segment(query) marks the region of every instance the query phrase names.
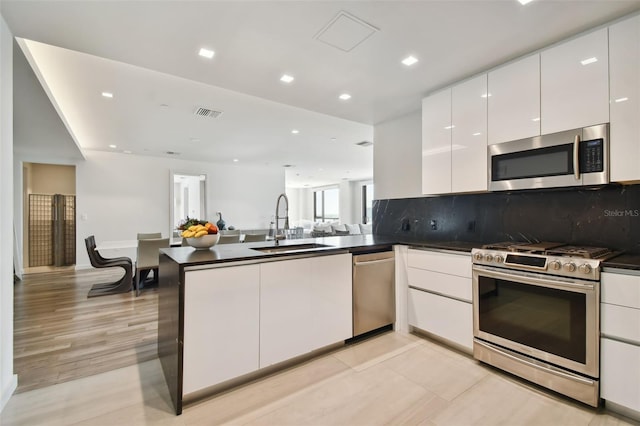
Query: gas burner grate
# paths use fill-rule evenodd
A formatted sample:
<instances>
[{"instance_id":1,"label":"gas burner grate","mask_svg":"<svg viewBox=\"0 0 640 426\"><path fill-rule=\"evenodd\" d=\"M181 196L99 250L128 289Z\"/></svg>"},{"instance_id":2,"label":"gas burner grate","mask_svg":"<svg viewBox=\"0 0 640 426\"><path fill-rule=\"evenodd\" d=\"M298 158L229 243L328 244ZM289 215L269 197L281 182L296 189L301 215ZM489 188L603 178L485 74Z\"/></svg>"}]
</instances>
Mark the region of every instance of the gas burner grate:
<instances>
[{"instance_id":1,"label":"gas burner grate","mask_svg":"<svg viewBox=\"0 0 640 426\"><path fill-rule=\"evenodd\" d=\"M550 250L546 253L547 255L564 256L568 256L579 257L587 259L598 259L603 257L611 253L611 250L607 248L597 247L591 247L577 246L567 245Z\"/></svg>"}]
</instances>

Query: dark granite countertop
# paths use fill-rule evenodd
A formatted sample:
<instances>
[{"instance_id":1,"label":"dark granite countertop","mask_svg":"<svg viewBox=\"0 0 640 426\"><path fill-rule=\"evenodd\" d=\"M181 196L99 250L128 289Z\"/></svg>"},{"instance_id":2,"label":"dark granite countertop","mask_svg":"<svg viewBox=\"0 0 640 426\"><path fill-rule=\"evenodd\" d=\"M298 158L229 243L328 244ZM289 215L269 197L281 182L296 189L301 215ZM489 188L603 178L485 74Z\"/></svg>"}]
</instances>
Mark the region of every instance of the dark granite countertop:
<instances>
[{"instance_id":1,"label":"dark granite countertop","mask_svg":"<svg viewBox=\"0 0 640 426\"><path fill-rule=\"evenodd\" d=\"M417 248L426 249L433 249L457 251L463 252L470 253L473 248L480 248L482 245L482 243L475 242L459 241L417 241L408 240L396 242L398 244L402 244Z\"/></svg>"},{"instance_id":2,"label":"dark granite countertop","mask_svg":"<svg viewBox=\"0 0 640 426\"><path fill-rule=\"evenodd\" d=\"M344 236L285 240L280 242L280 247L302 244L314 243L327 245L329 247L320 247L301 251L274 253L265 253L252 249L262 247L275 247L274 241L216 245L208 250L196 250L191 247L180 247L161 249L162 252L179 264L184 266L204 264L254 260L310 254L333 254L347 252L355 253L390 248L399 242L389 238L371 235L355 235L351 236Z\"/></svg>"},{"instance_id":3,"label":"dark granite countertop","mask_svg":"<svg viewBox=\"0 0 640 426\"><path fill-rule=\"evenodd\" d=\"M606 268L614 268L623 269L636 270L640 271L640 253L634 252L628 253L623 253L608 260L603 262L602 266Z\"/></svg>"}]
</instances>

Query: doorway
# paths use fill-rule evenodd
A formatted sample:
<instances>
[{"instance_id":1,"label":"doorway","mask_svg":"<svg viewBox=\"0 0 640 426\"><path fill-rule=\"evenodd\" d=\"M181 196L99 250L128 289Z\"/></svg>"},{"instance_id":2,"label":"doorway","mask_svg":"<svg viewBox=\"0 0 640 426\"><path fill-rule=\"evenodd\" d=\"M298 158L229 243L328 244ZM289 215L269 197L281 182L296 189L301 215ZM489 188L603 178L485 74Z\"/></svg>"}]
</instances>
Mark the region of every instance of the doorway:
<instances>
[{"instance_id":1,"label":"doorway","mask_svg":"<svg viewBox=\"0 0 640 426\"><path fill-rule=\"evenodd\" d=\"M76 257L75 166L34 163L23 163L23 187L24 213L23 240L25 273L45 272L73 267Z\"/></svg>"}]
</instances>

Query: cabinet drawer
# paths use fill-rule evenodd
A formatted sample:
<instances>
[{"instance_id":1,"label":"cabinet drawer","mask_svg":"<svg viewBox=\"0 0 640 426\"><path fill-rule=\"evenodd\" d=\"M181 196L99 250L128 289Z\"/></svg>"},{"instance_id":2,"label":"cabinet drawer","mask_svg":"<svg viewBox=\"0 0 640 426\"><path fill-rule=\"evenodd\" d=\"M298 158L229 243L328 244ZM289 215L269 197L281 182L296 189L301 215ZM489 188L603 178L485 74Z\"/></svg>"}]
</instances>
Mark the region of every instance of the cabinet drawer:
<instances>
[{"instance_id":1,"label":"cabinet drawer","mask_svg":"<svg viewBox=\"0 0 640 426\"><path fill-rule=\"evenodd\" d=\"M458 344L471 351L473 344L473 331L472 308L471 304L413 289L409 289L408 300L409 324Z\"/></svg>"},{"instance_id":2,"label":"cabinet drawer","mask_svg":"<svg viewBox=\"0 0 640 426\"><path fill-rule=\"evenodd\" d=\"M471 278L472 274L471 263L471 258L470 254L454 254L432 251L408 249L408 267L422 269L454 275Z\"/></svg>"},{"instance_id":3,"label":"cabinet drawer","mask_svg":"<svg viewBox=\"0 0 640 426\"><path fill-rule=\"evenodd\" d=\"M603 272L601 275L601 302L606 303L630 307L640 309L640 276L619 274L617 273Z\"/></svg>"},{"instance_id":4,"label":"cabinet drawer","mask_svg":"<svg viewBox=\"0 0 640 426\"><path fill-rule=\"evenodd\" d=\"M408 280L409 286L415 287L429 291L465 300L471 303L472 297L472 282L470 278L436 272L409 267L408 270Z\"/></svg>"},{"instance_id":5,"label":"cabinet drawer","mask_svg":"<svg viewBox=\"0 0 640 426\"><path fill-rule=\"evenodd\" d=\"M612 402L637 411L640 411L640 371L640 347L604 338L601 341L601 397Z\"/></svg>"},{"instance_id":6,"label":"cabinet drawer","mask_svg":"<svg viewBox=\"0 0 640 426\"><path fill-rule=\"evenodd\" d=\"M601 306L601 332L607 336L620 338L633 341L640 345L640 309L629 308L627 307L602 303Z\"/></svg>"}]
</instances>

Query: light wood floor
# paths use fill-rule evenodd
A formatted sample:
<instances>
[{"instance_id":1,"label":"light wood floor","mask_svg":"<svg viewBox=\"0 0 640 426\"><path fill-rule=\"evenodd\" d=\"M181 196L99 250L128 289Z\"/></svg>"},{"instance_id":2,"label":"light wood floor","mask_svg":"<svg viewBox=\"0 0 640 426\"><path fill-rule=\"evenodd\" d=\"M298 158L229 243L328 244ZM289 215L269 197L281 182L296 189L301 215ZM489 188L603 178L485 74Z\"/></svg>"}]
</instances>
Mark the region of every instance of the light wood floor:
<instances>
[{"instance_id":1,"label":"light wood floor","mask_svg":"<svg viewBox=\"0 0 640 426\"><path fill-rule=\"evenodd\" d=\"M136 364L153 359L157 356L157 292L153 289L146 290L136 299L134 292L88 299L87 294L93 284L114 281L122 275L121 268L106 269L77 271L71 270L25 275L23 281L16 283L14 289L14 370L18 375L18 393Z\"/></svg>"},{"instance_id":2,"label":"light wood floor","mask_svg":"<svg viewBox=\"0 0 640 426\"><path fill-rule=\"evenodd\" d=\"M471 358L416 336L391 332L360 343L342 348L303 364L186 407L181 417L173 414L159 361L153 360L106 373L23 393L13 396L0 416L0 423L10 425L91 425L142 425L181 426L230 424L235 425L384 425L567 425L612 426L635 424L630 420L587 407L532 386L476 362Z\"/></svg>"}]
</instances>

